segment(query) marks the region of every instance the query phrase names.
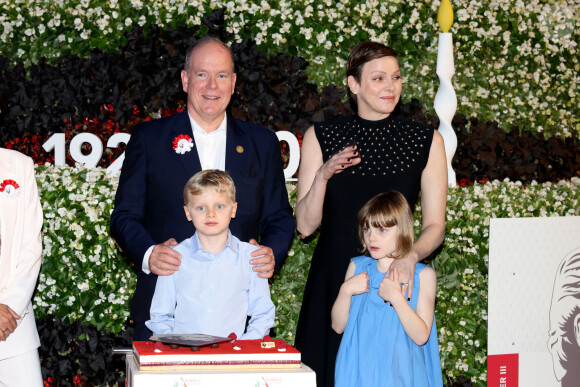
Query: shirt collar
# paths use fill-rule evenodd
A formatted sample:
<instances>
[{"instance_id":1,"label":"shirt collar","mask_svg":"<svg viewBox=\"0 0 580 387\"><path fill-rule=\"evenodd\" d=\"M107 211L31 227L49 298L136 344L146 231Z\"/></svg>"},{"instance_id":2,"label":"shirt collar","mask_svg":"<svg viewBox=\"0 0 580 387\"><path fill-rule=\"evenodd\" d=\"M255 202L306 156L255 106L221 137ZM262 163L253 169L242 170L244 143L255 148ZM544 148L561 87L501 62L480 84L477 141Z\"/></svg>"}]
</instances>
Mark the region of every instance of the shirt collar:
<instances>
[{"instance_id":1,"label":"shirt collar","mask_svg":"<svg viewBox=\"0 0 580 387\"><path fill-rule=\"evenodd\" d=\"M229 248L232 252L237 254L239 250L239 240L233 237L232 233L228 229L228 236L225 248ZM197 231L196 231L194 235L194 238L192 248L193 251L197 252L201 250L205 252L206 252L203 248L199 239Z\"/></svg>"},{"instance_id":2,"label":"shirt collar","mask_svg":"<svg viewBox=\"0 0 580 387\"><path fill-rule=\"evenodd\" d=\"M208 133L208 132L199 125L188 112L188 117L189 117L192 130L193 133L198 133L206 135L212 133L217 132L221 132L225 133L226 132L227 124L227 115L228 114L224 113L224 117L218 128L213 132Z\"/></svg>"}]
</instances>

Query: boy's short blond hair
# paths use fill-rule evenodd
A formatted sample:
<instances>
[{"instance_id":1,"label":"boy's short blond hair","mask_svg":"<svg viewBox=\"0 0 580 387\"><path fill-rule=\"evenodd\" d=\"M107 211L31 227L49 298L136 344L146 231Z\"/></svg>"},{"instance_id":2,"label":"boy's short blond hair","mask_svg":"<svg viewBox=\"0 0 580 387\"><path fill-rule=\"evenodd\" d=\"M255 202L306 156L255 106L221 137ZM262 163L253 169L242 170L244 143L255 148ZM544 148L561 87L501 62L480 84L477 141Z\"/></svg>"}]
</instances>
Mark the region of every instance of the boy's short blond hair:
<instances>
[{"instance_id":1,"label":"boy's short blond hair","mask_svg":"<svg viewBox=\"0 0 580 387\"><path fill-rule=\"evenodd\" d=\"M210 190L219 193L226 193L234 203L236 192L235 185L232 178L227 172L215 169L209 169L207 170L203 170L197 173L189 179L185 186L183 194L184 199L184 203L186 206L192 196L200 195Z\"/></svg>"},{"instance_id":2,"label":"boy's short blond hair","mask_svg":"<svg viewBox=\"0 0 580 387\"><path fill-rule=\"evenodd\" d=\"M397 248L389 258L404 258L410 253L413 243L414 237L412 212L404 196L399 191L388 191L377 195L368 201L361 209L358 214L358 222L359 238L363 246L363 254L370 255L367 246L365 245L363 229L371 226L377 228L398 226Z\"/></svg>"}]
</instances>

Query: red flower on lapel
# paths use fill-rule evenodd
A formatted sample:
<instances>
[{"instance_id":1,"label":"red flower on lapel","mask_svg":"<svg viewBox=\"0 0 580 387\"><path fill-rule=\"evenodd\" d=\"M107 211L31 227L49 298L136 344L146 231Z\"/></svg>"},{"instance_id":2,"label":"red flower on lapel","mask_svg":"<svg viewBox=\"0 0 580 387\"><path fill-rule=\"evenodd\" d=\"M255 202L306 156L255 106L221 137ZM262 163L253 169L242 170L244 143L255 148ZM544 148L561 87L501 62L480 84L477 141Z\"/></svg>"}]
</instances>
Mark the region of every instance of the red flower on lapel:
<instances>
[{"instance_id":1,"label":"red flower on lapel","mask_svg":"<svg viewBox=\"0 0 580 387\"><path fill-rule=\"evenodd\" d=\"M19 194L20 192L20 188L17 182L13 180L9 179L5 179L0 185L0 195L8 197L10 199L16 198Z\"/></svg>"},{"instance_id":2,"label":"red flower on lapel","mask_svg":"<svg viewBox=\"0 0 580 387\"><path fill-rule=\"evenodd\" d=\"M190 151L193 146L193 141L191 137L187 135L181 135L177 136L173 141L173 148L177 154L183 154Z\"/></svg>"}]
</instances>

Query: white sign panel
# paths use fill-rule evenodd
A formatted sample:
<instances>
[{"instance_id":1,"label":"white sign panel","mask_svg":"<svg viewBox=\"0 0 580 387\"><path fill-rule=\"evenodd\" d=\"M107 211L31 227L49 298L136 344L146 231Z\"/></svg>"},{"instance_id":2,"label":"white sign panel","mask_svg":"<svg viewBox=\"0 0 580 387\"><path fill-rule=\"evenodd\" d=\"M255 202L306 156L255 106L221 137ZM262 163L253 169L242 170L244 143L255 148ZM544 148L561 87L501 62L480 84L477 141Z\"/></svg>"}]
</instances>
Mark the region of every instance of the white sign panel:
<instances>
[{"instance_id":1,"label":"white sign panel","mask_svg":"<svg viewBox=\"0 0 580 387\"><path fill-rule=\"evenodd\" d=\"M580 365L580 217L551 217L547 218L526 218L490 219L489 255L488 342L488 386L510 387L515 386L578 386Z\"/></svg>"}]
</instances>

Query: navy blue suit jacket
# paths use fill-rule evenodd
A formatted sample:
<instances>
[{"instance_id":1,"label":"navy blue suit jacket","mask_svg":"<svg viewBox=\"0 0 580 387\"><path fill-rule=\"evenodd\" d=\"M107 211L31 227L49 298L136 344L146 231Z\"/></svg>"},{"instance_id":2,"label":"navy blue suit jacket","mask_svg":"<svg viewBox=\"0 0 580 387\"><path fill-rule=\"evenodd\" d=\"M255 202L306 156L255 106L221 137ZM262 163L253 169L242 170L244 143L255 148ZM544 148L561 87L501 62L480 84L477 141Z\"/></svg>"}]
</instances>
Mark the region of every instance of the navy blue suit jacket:
<instances>
[{"instance_id":1,"label":"navy blue suit jacket","mask_svg":"<svg viewBox=\"0 0 580 387\"><path fill-rule=\"evenodd\" d=\"M173 140L182 133L194 139L187 110L176 115L139 124L133 131L126 150L113 212L111 216L111 234L124 252L134 263L138 277L136 290L132 302L131 312L134 322L143 324L150 318L149 310L156 283L157 276L153 274L146 275L141 269L144 254L149 247L173 237L179 242L193 235L195 230L191 222L187 221L184 211L183 189L191 176L200 171L201 167L196 147L183 154L176 153L173 148ZM288 200L282 166L279 142L274 132L259 126L234 119L228 114L225 166L236 186L237 213L230 225L231 232L244 242L252 238L273 249L277 269L282 263L293 239L294 231L293 212Z\"/></svg>"}]
</instances>

